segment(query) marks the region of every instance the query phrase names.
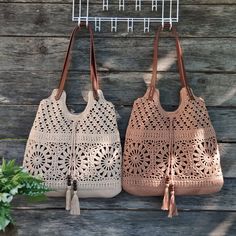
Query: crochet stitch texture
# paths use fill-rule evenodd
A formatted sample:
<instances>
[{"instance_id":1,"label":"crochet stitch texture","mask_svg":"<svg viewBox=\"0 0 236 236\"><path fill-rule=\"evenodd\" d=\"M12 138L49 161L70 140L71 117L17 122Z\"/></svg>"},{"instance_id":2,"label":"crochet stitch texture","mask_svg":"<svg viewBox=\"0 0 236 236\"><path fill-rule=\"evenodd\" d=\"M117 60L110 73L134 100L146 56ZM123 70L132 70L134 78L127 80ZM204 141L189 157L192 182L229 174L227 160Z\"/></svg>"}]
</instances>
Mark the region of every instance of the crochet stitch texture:
<instances>
[{"instance_id":1,"label":"crochet stitch texture","mask_svg":"<svg viewBox=\"0 0 236 236\"><path fill-rule=\"evenodd\" d=\"M165 186L165 180L166 176L170 176L170 180L175 186L175 191L177 195L187 194L203 194L212 193L220 190L223 184L223 178L220 163L220 156L215 132L213 128L203 99L195 96L193 100L189 98L186 88L184 86L180 93L180 104L177 110L173 112L168 112L163 109L160 103L159 96L159 90L155 90L153 101L148 100L149 88L143 97L137 99L134 103L127 131L124 151L123 172L123 188L128 192L135 195L148 196L163 195Z\"/></svg>"},{"instance_id":2,"label":"crochet stitch texture","mask_svg":"<svg viewBox=\"0 0 236 236\"><path fill-rule=\"evenodd\" d=\"M88 95L88 102L87 106L83 112L79 114L74 114L68 111L66 104L66 93L63 91L62 95L58 101L54 98L58 90L55 89L50 97L41 101L36 117L27 142L24 160L24 165L29 172L33 175L40 175L44 180L46 185L55 190L61 190L63 195L65 194L66 184L66 178L69 173L77 181L79 197L110 197L118 194L121 190L121 148L119 132L118 130L115 110L113 104L104 99L102 91L98 89L99 98L97 102L94 98L91 90Z\"/></svg>"}]
</instances>

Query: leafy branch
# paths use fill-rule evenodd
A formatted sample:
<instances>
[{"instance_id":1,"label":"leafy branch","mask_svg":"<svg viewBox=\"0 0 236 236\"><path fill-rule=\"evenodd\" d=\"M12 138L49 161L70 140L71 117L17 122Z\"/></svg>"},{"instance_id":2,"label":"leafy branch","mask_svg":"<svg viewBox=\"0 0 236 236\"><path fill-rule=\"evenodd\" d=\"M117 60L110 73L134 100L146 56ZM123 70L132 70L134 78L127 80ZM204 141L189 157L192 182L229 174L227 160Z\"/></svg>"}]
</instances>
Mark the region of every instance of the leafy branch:
<instances>
[{"instance_id":1,"label":"leafy branch","mask_svg":"<svg viewBox=\"0 0 236 236\"><path fill-rule=\"evenodd\" d=\"M39 178L34 177L27 173L24 168L15 164L15 160L11 160L7 162L3 158L0 168L0 231L5 229L8 224L14 222L10 214L11 210L11 206L10 204L12 200L15 195L25 195L29 197L33 200L40 200L45 197L44 193L50 190L44 185L43 181Z\"/></svg>"}]
</instances>

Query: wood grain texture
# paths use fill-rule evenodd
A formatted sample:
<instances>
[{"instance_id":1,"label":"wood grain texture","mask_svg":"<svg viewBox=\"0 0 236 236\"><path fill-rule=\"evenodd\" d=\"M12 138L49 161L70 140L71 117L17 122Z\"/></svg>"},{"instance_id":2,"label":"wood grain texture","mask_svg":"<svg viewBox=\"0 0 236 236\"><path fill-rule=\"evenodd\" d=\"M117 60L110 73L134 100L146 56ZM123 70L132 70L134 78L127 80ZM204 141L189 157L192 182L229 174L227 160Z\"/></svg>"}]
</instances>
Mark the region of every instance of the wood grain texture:
<instances>
[{"instance_id":1,"label":"wood grain texture","mask_svg":"<svg viewBox=\"0 0 236 236\"><path fill-rule=\"evenodd\" d=\"M60 76L60 72L47 72L47 73L39 71L28 72L20 71L12 72L0 71L0 104L13 105L21 104L28 105L38 105L41 99L48 97L53 89L58 86ZM151 79L151 73L145 72L100 72L99 75L101 88L103 91L107 100L111 101L117 105L132 105L134 100L139 97L143 96ZM231 106L236 107L236 74L196 73L189 72L188 77L189 83L197 97L198 95L205 99L206 104L209 106ZM67 96L68 94L68 104L85 104L82 94L83 94L90 89L90 85L89 74L86 72L74 72L70 72L66 86ZM159 73L158 75L159 81L157 85L161 93L161 102L165 105L178 105L180 83L178 73L173 73Z\"/></svg>"},{"instance_id":2,"label":"wood grain texture","mask_svg":"<svg viewBox=\"0 0 236 236\"><path fill-rule=\"evenodd\" d=\"M197 211L203 210L222 211L236 211L236 204L234 200L236 192L236 183L235 179L225 179L224 186L220 192L213 194L209 195L195 196L177 196L176 199L177 205L179 210L190 211L192 210ZM117 196L113 198L108 199L100 198L101 199L95 198L80 199L80 203L81 209L86 210L120 210L151 210L156 211L160 210L162 203L162 197L141 197L133 196L127 193L123 192ZM19 210L24 210L35 209L39 210L50 209L65 209L65 198L49 198L45 201L37 203L29 202L26 198L22 197L17 197L13 203L13 208Z\"/></svg>"},{"instance_id":3,"label":"wood grain texture","mask_svg":"<svg viewBox=\"0 0 236 236\"><path fill-rule=\"evenodd\" d=\"M1 12L0 17L0 22L5 22L0 29L0 35L5 36L11 35L26 36L67 36L70 32L76 23L71 21L71 5L65 4L57 4L27 3L23 4L15 3L0 3ZM180 20L178 27L182 37L236 37L236 28L234 27L236 20L234 16L236 11L236 5L208 5L204 6L200 5L182 5L180 9ZM110 31L110 23L102 23L102 33L96 33L96 37L149 37L149 34L143 34L143 23L134 24L134 33L127 33L127 23L118 23L118 32L115 34ZM100 14L119 15L124 13L116 12L117 6L113 7L114 11L110 10L109 13L101 11L101 5L95 5L90 7L90 15L102 15ZM127 6L125 15L134 15L134 4L131 6ZM140 11L141 16L145 15L156 14L155 12L150 12L150 8ZM153 35L158 24L151 24L151 35ZM140 14L137 11L135 14Z\"/></svg>"},{"instance_id":4,"label":"wood grain texture","mask_svg":"<svg viewBox=\"0 0 236 236\"><path fill-rule=\"evenodd\" d=\"M172 220L168 219L166 212L160 211L162 197L150 197L144 198L132 196L123 192L113 199L80 199L82 214L79 218L71 216L64 210L65 198L50 198L45 202L29 203L23 198L15 198L13 214L18 229L6 233L0 232L0 235L35 236L47 235L68 236L101 236L105 235L114 236L160 236L180 235L185 236L236 236L236 204L235 200L236 190L236 122L236 63L235 59L236 51L236 0L181 0L179 29L190 83L196 95L203 97L209 107L209 112L217 133L220 144L221 161L225 182L222 191L213 195L203 196L177 196L176 201L181 215ZM26 141L40 100L48 96L51 90L57 86L64 56L68 43L68 37L75 23L71 22L71 0L0 0L0 124L0 155L8 159L16 159L17 163L22 163ZM95 33L95 43L101 86L107 99L116 104L120 133L123 140L133 101L144 94L151 75L153 49L152 48L155 25L151 25L151 34L143 34L143 25L136 26L133 34L126 32L126 25L119 24L119 31L115 34L110 32L110 25L103 25L102 33ZM87 35L83 33L81 39L77 41L74 50L70 76L67 86L69 107L79 112L85 108L84 96L89 88L88 73L88 42ZM173 40L166 38L161 41L159 70L169 72L158 74L160 78L159 85L161 89L161 102L165 108L174 109L178 103L178 93L179 83L176 71ZM101 0L90 0L97 8ZM118 0L108 0L113 3ZM134 6L129 6L130 12ZM162 37L169 37L166 33Z\"/></svg>"},{"instance_id":5,"label":"wood grain texture","mask_svg":"<svg viewBox=\"0 0 236 236\"><path fill-rule=\"evenodd\" d=\"M227 4L235 4L235 0L197 0L199 1L191 0L181 0L180 5L190 4L197 5L205 4L209 5ZM57 4L61 3L65 4L71 4L71 0L0 0L0 3L7 3L5 2L12 3L48 3ZM98 0L90 0L90 2L94 3L98 3L102 1ZM111 0L108 2L116 2L116 0ZM128 0L127 2L132 2L132 0Z\"/></svg>"},{"instance_id":6,"label":"wood grain texture","mask_svg":"<svg viewBox=\"0 0 236 236\"><path fill-rule=\"evenodd\" d=\"M61 70L64 55L67 49L68 39L64 38L37 38L25 37L21 38L13 37L3 37L0 42L0 65L1 71L17 71L22 70L37 71L50 71ZM131 71L135 72L142 71L151 71L153 50L152 46L153 42L152 38L144 40L141 38L113 38L112 40L108 38L95 38L98 69L102 71ZM235 72L236 68L236 62L234 59L236 52L236 38L213 38L209 39L201 38L196 39L183 39L181 40L184 51L185 62L187 71L202 72ZM173 39L161 40L160 48L159 71L174 71L176 67L175 59L175 49ZM76 70L88 70L88 39L82 39L77 41L74 50L71 69Z\"/></svg>"},{"instance_id":7,"label":"wood grain texture","mask_svg":"<svg viewBox=\"0 0 236 236\"><path fill-rule=\"evenodd\" d=\"M72 216L63 210L46 210L42 211L38 210L28 210L23 213L22 211L14 211L13 215L17 223L18 232L17 236L25 236L25 232L27 232L27 236L55 235L62 236L74 236L76 231L76 235L80 236L84 235L89 236L100 236L104 235L115 236L122 236L126 235L135 236L151 235L156 236L158 235L167 236L175 234L180 231L182 236L204 236L209 235L220 236L222 235L233 236L236 229L235 219L236 213L230 212L212 212L208 211L200 212L180 212L180 216L172 220L166 217L166 212L152 211L129 211L121 210L117 211L99 210L83 210L81 217Z\"/></svg>"}]
</instances>

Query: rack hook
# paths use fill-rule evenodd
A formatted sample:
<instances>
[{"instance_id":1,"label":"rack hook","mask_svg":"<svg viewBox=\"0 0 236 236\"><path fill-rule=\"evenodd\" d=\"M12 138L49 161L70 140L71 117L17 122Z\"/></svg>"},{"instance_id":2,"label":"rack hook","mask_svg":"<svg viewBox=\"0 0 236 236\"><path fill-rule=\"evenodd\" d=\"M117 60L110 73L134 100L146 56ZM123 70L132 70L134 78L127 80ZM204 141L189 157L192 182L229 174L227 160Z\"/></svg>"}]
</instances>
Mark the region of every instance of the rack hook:
<instances>
[{"instance_id":1,"label":"rack hook","mask_svg":"<svg viewBox=\"0 0 236 236\"><path fill-rule=\"evenodd\" d=\"M101 18L99 17L100 18L95 17L95 31L98 32L96 31L100 32L101 30Z\"/></svg>"},{"instance_id":2,"label":"rack hook","mask_svg":"<svg viewBox=\"0 0 236 236\"><path fill-rule=\"evenodd\" d=\"M108 0L103 0L103 11L107 10L108 12L108 4L109 6Z\"/></svg>"},{"instance_id":3,"label":"rack hook","mask_svg":"<svg viewBox=\"0 0 236 236\"><path fill-rule=\"evenodd\" d=\"M136 0L135 7L136 12L137 11L141 11L141 0Z\"/></svg>"},{"instance_id":4,"label":"rack hook","mask_svg":"<svg viewBox=\"0 0 236 236\"><path fill-rule=\"evenodd\" d=\"M164 25L162 25L162 32L166 27L170 32L172 29L172 22L167 22L169 23L164 23Z\"/></svg>"},{"instance_id":5,"label":"rack hook","mask_svg":"<svg viewBox=\"0 0 236 236\"><path fill-rule=\"evenodd\" d=\"M155 11L153 10L157 11L157 7L158 3L157 5L157 0L152 0L152 11Z\"/></svg>"},{"instance_id":6,"label":"rack hook","mask_svg":"<svg viewBox=\"0 0 236 236\"><path fill-rule=\"evenodd\" d=\"M126 0L119 0L119 11L123 10L124 12L124 8L125 2L124 1Z\"/></svg>"},{"instance_id":7,"label":"rack hook","mask_svg":"<svg viewBox=\"0 0 236 236\"><path fill-rule=\"evenodd\" d=\"M144 32L149 32L150 28L150 18L144 18Z\"/></svg>"},{"instance_id":8,"label":"rack hook","mask_svg":"<svg viewBox=\"0 0 236 236\"><path fill-rule=\"evenodd\" d=\"M129 32L133 32L133 18L128 18L127 23L127 31Z\"/></svg>"},{"instance_id":9,"label":"rack hook","mask_svg":"<svg viewBox=\"0 0 236 236\"><path fill-rule=\"evenodd\" d=\"M111 32L117 32L117 18L111 18Z\"/></svg>"}]
</instances>

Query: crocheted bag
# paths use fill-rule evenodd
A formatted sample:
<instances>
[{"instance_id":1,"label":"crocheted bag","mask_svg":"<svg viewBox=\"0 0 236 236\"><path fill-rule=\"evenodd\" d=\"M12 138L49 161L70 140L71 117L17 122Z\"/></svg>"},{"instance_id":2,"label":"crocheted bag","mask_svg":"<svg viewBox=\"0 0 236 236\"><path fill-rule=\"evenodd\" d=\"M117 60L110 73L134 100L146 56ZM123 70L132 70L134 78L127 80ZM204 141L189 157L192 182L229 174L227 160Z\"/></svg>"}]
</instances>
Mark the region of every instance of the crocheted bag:
<instances>
[{"instance_id":1,"label":"crocheted bag","mask_svg":"<svg viewBox=\"0 0 236 236\"><path fill-rule=\"evenodd\" d=\"M68 111L66 104L66 94L63 90L67 78L71 55L71 49L75 39L75 34L82 28L77 26L72 32L68 49L65 60L60 82L58 89L54 89L51 96L41 101L27 143L25 152L23 166L33 175L40 175L44 180L46 185L56 191L51 192L49 196L67 196L67 204L66 208L70 209L71 192L73 188L75 198L80 197L112 197L118 194L121 190L121 146L115 111L113 104L105 100L102 92L99 88L96 66L93 37L93 34L90 26L88 27L90 34L90 77L92 84L92 91L89 92L87 105L84 111L79 114L73 114Z\"/></svg>"},{"instance_id":2,"label":"crocheted bag","mask_svg":"<svg viewBox=\"0 0 236 236\"><path fill-rule=\"evenodd\" d=\"M172 28L172 32L175 37L179 71L182 88L180 92L180 104L177 110L172 112L168 112L163 109L160 103L159 96L159 90L155 88L157 73L158 43L161 27L157 32L154 45L153 73L151 82L146 94L142 97L137 99L134 103L126 135L123 164L123 188L128 192L135 195L144 196L157 196L164 195L162 210L169 210L169 217L177 214L177 210L175 204L175 194L180 195L210 194L218 191L222 188L223 182L223 178L220 163L220 158L216 136L214 129L212 125L203 99L195 96L187 83L181 48L179 40L175 28Z\"/></svg>"}]
</instances>

